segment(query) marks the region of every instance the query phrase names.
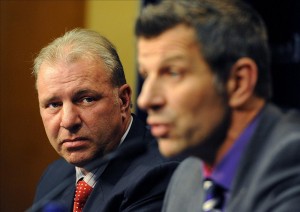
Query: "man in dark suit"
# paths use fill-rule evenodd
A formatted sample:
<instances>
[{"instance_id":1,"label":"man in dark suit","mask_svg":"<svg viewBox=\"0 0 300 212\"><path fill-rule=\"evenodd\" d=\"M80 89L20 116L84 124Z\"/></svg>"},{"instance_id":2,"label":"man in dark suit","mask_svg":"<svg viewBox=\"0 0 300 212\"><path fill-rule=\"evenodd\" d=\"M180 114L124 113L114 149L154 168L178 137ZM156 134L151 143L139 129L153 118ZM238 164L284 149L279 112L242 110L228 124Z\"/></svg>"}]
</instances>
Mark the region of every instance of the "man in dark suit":
<instances>
[{"instance_id":1,"label":"man in dark suit","mask_svg":"<svg viewBox=\"0 0 300 212\"><path fill-rule=\"evenodd\" d=\"M147 121L154 136L158 138L160 152L168 157L180 154L191 156L183 161L173 175L165 199L163 211L175 212L190 211L228 211L233 212L300 211L300 157L298 153L300 149L300 115L298 111L282 111L270 102L271 92L271 81L269 72L270 56L265 26L259 15L251 8L241 1L213 0L164 1L156 6L147 6L137 19L136 28L139 72L145 79L137 104L148 113Z\"/></svg>"},{"instance_id":2,"label":"man in dark suit","mask_svg":"<svg viewBox=\"0 0 300 212\"><path fill-rule=\"evenodd\" d=\"M56 161L48 167L40 181L31 211L52 210L55 206L65 211L157 211L161 209L163 197L170 177L178 163L174 161L168 161L160 155L155 141L141 121L131 113L131 90L125 79L123 68L114 46L105 38L94 31L82 29L74 29L57 39L41 50L34 62L34 72L41 115L46 133L53 147L63 159ZM87 196L82 200L83 192Z\"/></svg>"}]
</instances>

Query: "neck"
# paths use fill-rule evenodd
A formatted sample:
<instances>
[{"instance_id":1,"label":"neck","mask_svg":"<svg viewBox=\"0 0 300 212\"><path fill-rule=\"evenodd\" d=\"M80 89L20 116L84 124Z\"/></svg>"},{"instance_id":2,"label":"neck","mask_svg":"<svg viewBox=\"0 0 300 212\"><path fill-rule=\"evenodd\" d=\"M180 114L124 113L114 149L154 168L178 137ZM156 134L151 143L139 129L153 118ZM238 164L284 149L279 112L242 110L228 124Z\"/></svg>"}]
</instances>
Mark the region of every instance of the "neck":
<instances>
[{"instance_id":1,"label":"neck","mask_svg":"<svg viewBox=\"0 0 300 212\"><path fill-rule=\"evenodd\" d=\"M241 134L247 127L250 123L257 115L263 107L265 104L265 100L257 97L253 97L250 104L250 102L248 102L246 107L236 108L232 110L231 119L231 123L227 133L227 135L223 143L217 152L216 159L214 164L218 164L229 150Z\"/></svg>"}]
</instances>

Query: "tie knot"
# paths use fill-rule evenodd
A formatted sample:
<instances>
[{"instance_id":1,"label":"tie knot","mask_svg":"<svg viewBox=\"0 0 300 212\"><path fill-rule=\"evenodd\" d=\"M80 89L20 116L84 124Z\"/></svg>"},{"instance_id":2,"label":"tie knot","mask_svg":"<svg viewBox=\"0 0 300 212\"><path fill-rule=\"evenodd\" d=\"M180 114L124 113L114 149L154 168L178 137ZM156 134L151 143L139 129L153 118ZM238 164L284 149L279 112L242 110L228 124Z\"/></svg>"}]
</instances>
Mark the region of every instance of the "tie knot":
<instances>
[{"instance_id":1,"label":"tie knot","mask_svg":"<svg viewBox=\"0 0 300 212\"><path fill-rule=\"evenodd\" d=\"M210 179L206 179L208 180L204 180L203 187L206 193L215 193L213 194L220 193L224 193L225 189L225 188L220 185L216 183L212 180Z\"/></svg>"},{"instance_id":2,"label":"tie knot","mask_svg":"<svg viewBox=\"0 0 300 212\"><path fill-rule=\"evenodd\" d=\"M81 180L77 182L76 190L74 200L74 204L73 211L76 212L81 212L83 207L86 202L88 198L88 197L92 191L92 187L85 182L86 181Z\"/></svg>"}]
</instances>

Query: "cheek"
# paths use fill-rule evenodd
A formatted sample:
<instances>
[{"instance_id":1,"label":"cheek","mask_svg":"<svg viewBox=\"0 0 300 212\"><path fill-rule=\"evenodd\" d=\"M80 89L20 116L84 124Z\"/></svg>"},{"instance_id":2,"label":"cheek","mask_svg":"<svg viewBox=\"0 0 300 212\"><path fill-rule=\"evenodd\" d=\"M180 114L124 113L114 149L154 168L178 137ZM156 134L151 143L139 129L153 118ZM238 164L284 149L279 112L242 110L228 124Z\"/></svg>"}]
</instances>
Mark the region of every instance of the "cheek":
<instances>
[{"instance_id":1,"label":"cheek","mask_svg":"<svg viewBox=\"0 0 300 212\"><path fill-rule=\"evenodd\" d=\"M57 117L44 114L42 114L42 121L47 135L50 140L58 135L58 130L59 132L60 125L59 121Z\"/></svg>"},{"instance_id":2,"label":"cheek","mask_svg":"<svg viewBox=\"0 0 300 212\"><path fill-rule=\"evenodd\" d=\"M178 97L172 99L175 110L179 113L178 115L184 117L182 118L187 119L190 121L194 122L197 120L194 118L199 118L204 111L207 103L206 100L206 96L207 95L202 92L195 93L194 90L190 90L190 92L185 92L187 93L183 94L178 93Z\"/></svg>"},{"instance_id":3,"label":"cheek","mask_svg":"<svg viewBox=\"0 0 300 212\"><path fill-rule=\"evenodd\" d=\"M118 123L121 123L121 117L120 110L118 106L112 102L112 104L107 105L104 107L95 108L94 110L86 111L84 118L84 121L87 126L93 131L99 131L99 127L101 129L102 133L106 133L112 130L111 128Z\"/></svg>"},{"instance_id":4,"label":"cheek","mask_svg":"<svg viewBox=\"0 0 300 212\"><path fill-rule=\"evenodd\" d=\"M215 128L222 119L225 109L222 99L211 87L207 92L199 92L197 93L190 91L190 95L185 95L190 98L185 98L184 101L177 101L177 105L178 117L182 120L179 123L178 128L182 133L188 143L193 144L198 143L208 136L211 131Z\"/></svg>"},{"instance_id":5,"label":"cheek","mask_svg":"<svg viewBox=\"0 0 300 212\"><path fill-rule=\"evenodd\" d=\"M115 102L118 100L112 99L109 101L105 102L105 104L98 104L97 107L84 111L84 116L89 116L90 119L92 119L97 122L97 120L102 119L108 120L108 121L113 119L118 115L120 114L120 108L118 102Z\"/></svg>"}]
</instances>

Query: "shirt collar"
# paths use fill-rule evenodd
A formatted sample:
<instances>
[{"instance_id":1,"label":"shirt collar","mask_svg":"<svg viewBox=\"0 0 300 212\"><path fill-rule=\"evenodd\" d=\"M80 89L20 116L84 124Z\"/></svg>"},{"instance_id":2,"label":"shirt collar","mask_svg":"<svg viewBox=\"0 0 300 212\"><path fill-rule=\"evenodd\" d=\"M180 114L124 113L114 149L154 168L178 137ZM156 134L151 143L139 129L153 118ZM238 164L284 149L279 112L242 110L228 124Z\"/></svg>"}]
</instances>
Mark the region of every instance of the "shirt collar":
<instances>
[{"instance_id":1,"label":"shirt collar","mask_svg":"<svg viewBox=\"0 0 300 212\"><path fill-rule=\"evenodd\" d=\"M126 137L129 132L130 129L132 125L133 119L132 115L130 118L130 122L128 127L126 131L122 137L119 145L121 145L123 141L124 141Z\"/></svg>"},{"instance_id":2,"label":"shirt collar","mask_svg":"<svg viewBox=\"0 0 300 212\"><path fill-rule=\"evenodd\" d=\"M107 162L106 164L100 167L98 167L92 171L85 175L84 174L79 167L75 167L76 175L76 185L78 181L82 179L89 185L92 187L94 187L96 183L97 179L98 179L105 169L107 165ZM132 115L130 118L130 122L128 127L126 131L122 137L119 145L124 141L132 125L133 119Z\"/></svg>"}]
</instances>

